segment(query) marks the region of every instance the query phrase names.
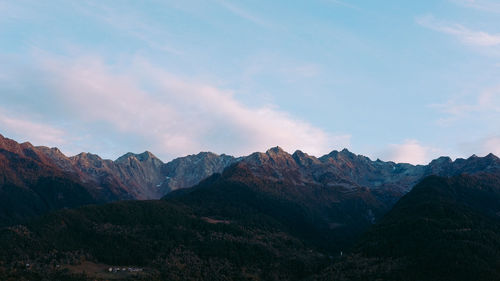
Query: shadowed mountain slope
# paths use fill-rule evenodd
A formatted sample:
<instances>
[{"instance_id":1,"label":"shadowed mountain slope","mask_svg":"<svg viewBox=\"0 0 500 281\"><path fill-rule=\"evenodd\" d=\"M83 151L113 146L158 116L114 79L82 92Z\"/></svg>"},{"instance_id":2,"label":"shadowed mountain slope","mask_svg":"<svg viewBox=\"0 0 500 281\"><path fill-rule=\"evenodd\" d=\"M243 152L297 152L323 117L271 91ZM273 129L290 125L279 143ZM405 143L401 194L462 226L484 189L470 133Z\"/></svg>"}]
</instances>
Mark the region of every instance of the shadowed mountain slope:
<instances>
[{"instance_id":1,"label":"shadowed mountain slope","mask_svg":"<svg viewBox=\"0 0 500 281\"><path fill-rule=\"evenodd\" d=\"M474 175L462 175L449 178L433 176L426 178L405 195L381 221L365 234L351 254L344 258L315 278L319 280L464 280L500 280L500 175L483 173Z\"/></svg>"},{"instance_id":2,"label":"shadowed mountain slope","mask_svg":"<svg viewBox=\"0 0 500 281\"><path fill-rule=\"evenodd\" d=\"M278 148L273 148L264 153L255 153L230 166L220 175L215 175L192 188L171 193L164 198L191 206L201 216L215 217L224 220L243 220L260 224L263 217L278 221L286 231L333 253L349 245L355 238L378 219L390 208L392 200L384 201L376 197L369 188L360 186L346 180L337 179L331 180L324 175L302 165L291 155ZM302 159L308 159L322 165L319 161L304 154Z\"/></svg>"},{"instance_id":3,"label":"shadowed mountain slope","mask_svg":"<svg viewBox=\"0 0 500 281\"><path fill-rule=\"evenodd\" d=\"M118 275L122 279L147 280L299 280L324 267L327 257L315 248L283 230L281 223L270 217L263 217L260 223L243 219L231 220L201 216L187 205L160 200L158 201L128 201L97 206L93 205L71 210L63 210L38 218L27 224L0 229L0 279L6 280L96 280L116 279ZM140 275L130 274L113 275L106 271L111 266L123 268L134 267L143 270ZM92 271L87 268L85 275L78 274L78 269L90 264L100 270Z\"/></svg>"}]
</instances>

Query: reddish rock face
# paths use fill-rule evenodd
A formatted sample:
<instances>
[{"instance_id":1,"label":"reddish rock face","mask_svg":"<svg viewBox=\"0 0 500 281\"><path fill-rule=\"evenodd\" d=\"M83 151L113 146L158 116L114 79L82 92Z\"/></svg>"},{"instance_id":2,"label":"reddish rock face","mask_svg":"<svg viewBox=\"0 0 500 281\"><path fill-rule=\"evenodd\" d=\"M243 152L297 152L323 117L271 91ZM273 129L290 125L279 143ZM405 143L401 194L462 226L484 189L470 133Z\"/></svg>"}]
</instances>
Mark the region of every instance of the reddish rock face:
<instances>
[{"instance_id":1,"label":"reddish rock face","mask_svg":"<svg viewBox=\"0 0 500 281\"><path fill-rule=\"evenodd\" d=\"M211 153L202 153L179 158L165 164L150 152L146 151L140 154L128 153L120 157L115 161L103 159L97 155L89 153L82 153L68 158L58 149L41 146L35 147L29 143L20 144L0 135L0 166L3 177L0 178L0 183L8 182L23 186L41 176L56 175L70 178L88 186L92 189L103 190L105 198L101 200L108 201L127 199L159 199L171 190L193 186L203 179L217 172L221 172L226 167L234 162L235 158L227 155L218 155Z\"/></svg>"},{"instance_id":2,"label":"reddish rock face","mask_svg":"<svg viewBox=\"0 0 500 281\"><path fill-rule=\"evenodd\" d=\"M54 208L65 207L73 207L85 204L110 202L118 200L132 200L159 199L171 190L189 187L216 172L220 172L234 161L233 157L225 155L220 156L212 153L201 153L176 159L166 165L151 153L147 151L140 154L127 153L115 161L103 159L97 155L89 153L81 153L75 156L67 157L59 149L40 146L35 147L29 143L20 144L13 140L0 136L0 206L0 221L7 222L13 221L7 218L3 219L2 215L14 212L16 218L40 214ZM52 190L46 186L52 186L48 179L57 180L59 184L66 186L78 185L78 193L83 195L81 202L75 199L68 205L65 198L72 197L59 190ZM47 197L58 199L60 204L49 204L45 203ZM44 188L40 189L42 181Z\"/></svg>"},{"instance_id":3,"label":"reddish rock face","mask_svg":"<svg viewBox=\"0 0 500 281\"><path fill-rule=\"evenodd\" d=\"M57 176L61 176L62 174L45 155L29 143L28 142L20 144L10 139L4 137L0 135L0 184L7 184L7 183L19 185L25 187L35 181L38 177Z\"/></svg>"}]
</instances>

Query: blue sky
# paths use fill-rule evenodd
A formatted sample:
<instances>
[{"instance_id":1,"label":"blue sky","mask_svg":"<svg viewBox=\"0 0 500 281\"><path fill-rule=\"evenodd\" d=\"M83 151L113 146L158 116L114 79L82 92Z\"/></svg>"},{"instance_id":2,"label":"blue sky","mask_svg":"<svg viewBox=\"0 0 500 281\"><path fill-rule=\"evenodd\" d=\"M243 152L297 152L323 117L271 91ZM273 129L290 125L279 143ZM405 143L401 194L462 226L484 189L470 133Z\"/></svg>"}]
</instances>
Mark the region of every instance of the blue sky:
<instances>
[{"instance_id":1,"label":"blue sky","mask_svg":"<svg viewBox=\"0 0 500 281\"><path fill-rule=\"evenodd\" d=\"M351 1L346 0L272 1L187 0L179 1L0 1L0 134L21 141L30 141L36 145L57 146L69 156L87 150L112 160L125 152L150 150L164 160L201 151L241 155L278 145L290 152L299 149L316 156L346 147L356 153L397 162L425 163L441 155L448 155L454 158L500 152L500 2L491 0L447 0L425 1Z\"/></svg>"}]
</instances>

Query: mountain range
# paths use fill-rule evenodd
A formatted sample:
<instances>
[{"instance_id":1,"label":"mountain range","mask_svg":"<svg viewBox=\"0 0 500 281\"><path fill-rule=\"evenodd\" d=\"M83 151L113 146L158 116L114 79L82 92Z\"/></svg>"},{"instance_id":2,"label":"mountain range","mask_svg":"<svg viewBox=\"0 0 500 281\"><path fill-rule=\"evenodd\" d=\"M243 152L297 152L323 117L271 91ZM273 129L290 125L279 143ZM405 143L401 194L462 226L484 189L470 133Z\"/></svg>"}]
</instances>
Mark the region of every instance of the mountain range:
<instances>
[{"instance_id":1,"label":"mountain range","mask_svg":"<svg viewBox=\"0 0 500 281\"><path fill-rule=\"evenodd\" d=\"M265 154L257 152L245 157L236 157L205 152L178 158L165 164L148 150L139 154L127 153L114 161L105 159L90 153L83 153L70 157L65 156L59 149L40 146L34 146L27 142L21 144L0 135L0 204L0 225L4 225L60 208L73 207L94 203L104 203L122 200L135 200L158 199L175 190L191 187L215 173L221 173L225 168L240 162L248 164L252 173L259 177L273 178L278 181L285 179L295 185L340 186L352 190L363 188L385 204L393 204L422 178L431 174L446 176L483 171L500 171L500 160L492 154L482 157L472 156L467 159L458 159L453 161L448 157L441 157L424 166L371 160L367 157L354 154L347 150L335 151L318 158L299 151L290 154L277 147L269 149Z\"/></svg>"},{"instance_id":2,"label":"mountain range","mask_svg":"<svg viewBox=\"0 0 500 281\"><path fill-rule=\"evenodd\" d=\"M481 280L500 279L500 241L497 233L500 228L500 159L492 154L453 161L447 157L438 158L427 165L414 165L370 159L345 150L335 151L318 158L299 151L290 154L278 147L239 158L206 152L179 158L165 164L149 152L138 154L128 153L113 162L88 153L66 158L57 148L37 147L4 138L0 141L0 222L6 227L0 228L0 276L2 280L43 280L91 280L122 279L145 280L469 280L472 275ZM107 271L116 267L141 268L140 273Z\"/></svg>"},{"instance_id":3,"label":"mountain range","mask_svg":"<svg viewBox=\"0 0 500 281\"><path fill-rule=\"evenodd\" d=\"M202 153L176 159L168 163L164 163L151 153L147 151L140 154L127 153L114 161L100 158L97 154L83 153L70 157L65 156L59 149L33 145L27 142L21 144L0 135L0 226L15 222L56 209L79 206L94 203L103 203L121 200L133 200L158 199L172 190L189 187L214 173L219 172L236 160L233 157L208 153Z\"/></svg>"}]
</instances>

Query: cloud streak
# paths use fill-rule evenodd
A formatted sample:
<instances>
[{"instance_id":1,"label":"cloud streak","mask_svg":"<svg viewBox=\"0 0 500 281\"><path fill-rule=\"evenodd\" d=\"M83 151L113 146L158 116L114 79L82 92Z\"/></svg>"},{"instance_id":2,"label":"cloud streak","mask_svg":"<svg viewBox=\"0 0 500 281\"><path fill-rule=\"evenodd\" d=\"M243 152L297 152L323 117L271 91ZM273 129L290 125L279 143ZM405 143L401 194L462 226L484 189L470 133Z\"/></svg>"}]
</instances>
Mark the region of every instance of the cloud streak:
<instances>
[{"instance_id":1,"label":"cloud streak","mask_svg":"<svg viewBox=\"0 0 500 281\"><path fill-rule=\"evenodd\" d=\"M461 41L467 45L483 47L493 47L500 46L500 34L494 34L482 31L472 30L460 24L452 23L445 22L437 20L431 16L425 16L417 18L417 23L422 26L436 31L455 36Z\"/></svg>"},{"instance_id":2,"label":"cloud streak","mask_svg":"<svg viewBox=\"0 0 500 281\"><path fill-rule=\"evenodd\" d=\"M500 119L500 85L486 90L476 96L472 96L472 98L466 99L463 97L456 97L449 100L444 103L438 104L431 104L430 107L435 108L446 115L446 116L438 120L438 124L443 125L447 125L453 122L466 118L474 117L477 118L482 118L485 120L489 120L492 116Z\"/></svg>"},{"instance_id":3,"label":"cloud streak","mask_svg":"<svg viewBox=\"0 0 500 281\"><path fill-rule=\"evenodd\" d=\"M451 2L467 7L487 12L500 13L500 3L492 1L484 0L451 0Z\"/></svg>"},{"instance_id":4,"label":"cloud streak","mask_svg":"<svg viewBox=\"0 0 500 281\"><path fill-rule=\"evenodd\" d=\"M270 23L255 15L246 10L239 7L233 4L223 0L216 0L217 3L221 6L235 15L246 20L263 27L270 27L271 25Z\"/></svg>"},{"instance_id":5,"label":"cloud streak","mask_svg":"<svg viewBox=\"0 0 500 281\"><path fill-rule=\"evenodd\" d=\"M124 8L118 11L109 6L101 1L84 1L72 3L73 8L90 19L96 20L110 27L117 32L138 40L143 42L151 48L179 56L185 54L182 50L173 46L171 41L172 35L166 29L158 28L156 22L149 20L147 16L142 15L136 11L131 10Z\"/></svg>"}]
</instances>

